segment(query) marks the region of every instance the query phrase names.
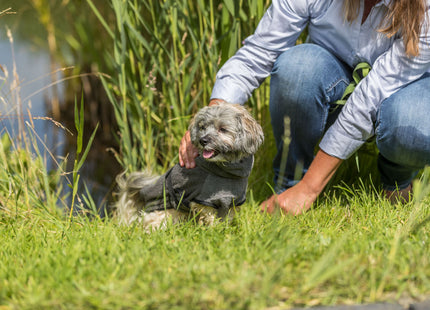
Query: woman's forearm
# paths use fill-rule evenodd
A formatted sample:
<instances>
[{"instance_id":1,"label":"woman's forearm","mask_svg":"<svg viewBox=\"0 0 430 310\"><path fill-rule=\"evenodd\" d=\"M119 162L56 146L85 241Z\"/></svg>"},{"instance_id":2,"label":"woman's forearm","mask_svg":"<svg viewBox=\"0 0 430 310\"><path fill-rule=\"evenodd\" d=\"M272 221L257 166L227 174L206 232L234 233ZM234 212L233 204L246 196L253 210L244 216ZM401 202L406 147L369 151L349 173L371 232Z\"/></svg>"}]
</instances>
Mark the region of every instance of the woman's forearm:
<instances>
[{"instance_id":1,"label":"woman's forearm","mask_svg":"<svg viewBox=\"0 0 430 310\"><path fill-rule=\"evenodd\" d=\"M319 195L332 177L342 162L344 160L329 155L323 151L319 150L316 155L307 172L303 177L302 182L311 190Z\"/></svg>"}]
</instances>

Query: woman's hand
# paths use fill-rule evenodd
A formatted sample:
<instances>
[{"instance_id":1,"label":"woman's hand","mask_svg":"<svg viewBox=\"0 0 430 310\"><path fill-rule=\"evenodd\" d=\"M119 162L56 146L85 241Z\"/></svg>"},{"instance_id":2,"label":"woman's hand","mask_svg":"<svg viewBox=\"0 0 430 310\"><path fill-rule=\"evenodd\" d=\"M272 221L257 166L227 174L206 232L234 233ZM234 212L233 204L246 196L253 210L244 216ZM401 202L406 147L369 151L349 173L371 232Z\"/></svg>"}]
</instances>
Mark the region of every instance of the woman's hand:
<instances>
[{"instance_id":1,"label":"woman's hand","mask_svg":"<svg viewBox=\"0 0 430 310\"><path fill-rule=\"evenodd\" d=\"M288 214L297 215L302 213L309 209L318 196L319 193L315 192L311 189L307 188L306 184L301 181L299 183L278 195L274 195L262 203L261 208L262 212L267 212L271 214L276 211L278 207L283 211Z\"/></svg>"},{"instance_id":2,"label":"woman's hand","mask_svg":"<svg viewBox=\"0 0 430 310\"><path fill-rule=\"evenodd\" d=\"M192 144L189 131L187 131L183 137L180 144L179 151L179 162L180 166L188 168L194 168L196 164L194 159L198 156L198 149Z\"/></svg>"},{"instance_id":3,"label":"woman's hand","mask_svg":"<svg viewBox=\"0 0 430 310\"><path fill-rule=\"evenodd\" d=\"M275 210L278 205L282 211L295 215L301 214L310 208L318 196L322 191L337 169L341 165L342 160L329 155L320 149L315 157L307 172L299 183L289 189L278 195L274 195L262 203L261 208L263 212L273 213Z\"/></svg>"}]
</instances>

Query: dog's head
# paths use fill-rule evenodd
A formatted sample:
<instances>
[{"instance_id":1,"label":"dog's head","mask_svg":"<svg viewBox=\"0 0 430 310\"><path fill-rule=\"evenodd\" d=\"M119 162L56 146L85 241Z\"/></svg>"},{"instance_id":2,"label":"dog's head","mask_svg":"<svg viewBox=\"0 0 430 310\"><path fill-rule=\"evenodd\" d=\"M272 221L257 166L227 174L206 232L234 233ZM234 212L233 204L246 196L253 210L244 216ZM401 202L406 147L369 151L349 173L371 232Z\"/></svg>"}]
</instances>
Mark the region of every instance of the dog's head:
<instances>
[{"instance_id":1,"label":"dog's head","mask_svg":"<svg viewBox=\"0 0 430 310\"><path fill-rule=\"evenodd\" d=\"M262 143L264 139L262 128L243 106L236 104L223 103L202 108L195 116L191 122L189 129L192 143L198 148L201 156L210 161L225 162L236 162L255 153Z\"/></svg>"}]
</instances>

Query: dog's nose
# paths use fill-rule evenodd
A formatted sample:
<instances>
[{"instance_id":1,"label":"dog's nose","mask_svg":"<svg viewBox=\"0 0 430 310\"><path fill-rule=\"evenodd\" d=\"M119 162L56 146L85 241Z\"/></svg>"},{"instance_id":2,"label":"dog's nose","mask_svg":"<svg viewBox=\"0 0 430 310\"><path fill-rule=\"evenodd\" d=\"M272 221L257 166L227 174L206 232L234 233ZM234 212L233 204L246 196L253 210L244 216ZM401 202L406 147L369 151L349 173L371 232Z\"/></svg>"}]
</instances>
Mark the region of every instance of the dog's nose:
<instances>
[{"instance_id":1,"label":"dog's nose","mask_svg":"<svg viewBox=\"0 0 430 310\"><path fill-rule=\"evenodd\" d=\"M210 138L207 136L203 136L205 137L200 138L199 143L203 146L207 145L210 141Z\"/></svg>"}]
</instances>

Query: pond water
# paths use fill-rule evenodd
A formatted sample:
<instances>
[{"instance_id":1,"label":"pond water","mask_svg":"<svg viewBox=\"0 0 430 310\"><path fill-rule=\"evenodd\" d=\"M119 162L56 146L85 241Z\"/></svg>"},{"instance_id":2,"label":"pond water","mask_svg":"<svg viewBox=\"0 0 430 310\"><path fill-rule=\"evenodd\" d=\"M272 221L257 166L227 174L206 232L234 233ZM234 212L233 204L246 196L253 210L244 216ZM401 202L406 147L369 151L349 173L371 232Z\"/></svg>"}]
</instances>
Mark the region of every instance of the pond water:
<instances>
[{"instance_id":1,"label":"pond water","mask_svg":"<svg viewBox=\"0 0 430 310\"><path fill-rule=\"evenodd\" d=\"M30 121L29 112L31 113L35 132L41 140L38 144L41 154L46 160L47 168L52 169L56 167L55 161L52 157L60 159L74 150L74 146L68 141L77 140L66 130L62 129L47 117L51 115L49 103L52 101L53 95L50 58L48 52L28 42L16 39L12 45L7 37L2 35L0 39L0 64L3 70L0 74L2 78L7 77L6 81L0 81L1 97L6 98L5 102L0 102L0 135L6 131L14 138L18 137L22 124ZM82 179L88 186L97 205L101 206L105 202L113 176L108 175L103 177L103 180L97 180L94 176L99 174L94 171L103 170L103 165L110 165L104 161L102 155L94 156L90 155L83 168ZM59 99L64 98L65 86L62 82L56 85ZM20 87L14 86L13 82L15 65ZM55 79L60 80L62 77L60 73L55 73ZM95 150L99 155L101 150ZM73 154L69 155L73 160Z\"/></svg>"},{"instance_id":2,"label":"pond water","mask_svg":"<svg viewBox=\"0 0 430 310\"><path fill-rule=\"evenodd\" d=\"M33 117L46 117L47 115L45 102L50 102L52 95L51 90L48 86L52 81L49 72L50 65L49 60L49 55L44 51L35 49L32 45L22 41L15 41L12 45L6 38L0 41L0 64L4 72L2 75L5 79L0 90L6 101L0 104L0 109L2 126L5 128L14 136L18 134L19 120L18 115L22 115L25 120L29 120L28 113L30 111ZM34 120L35 131L42 137L54 130L53 127L57 128L52 122L45 120ZM49 149L58 151L61 154L61 143L58 144L52 137L45 140ZM64 86L58 83L57 87L60 97L64 91ZM57 135L62 140L62 134Z\"/></svg>"}]
</instances>

